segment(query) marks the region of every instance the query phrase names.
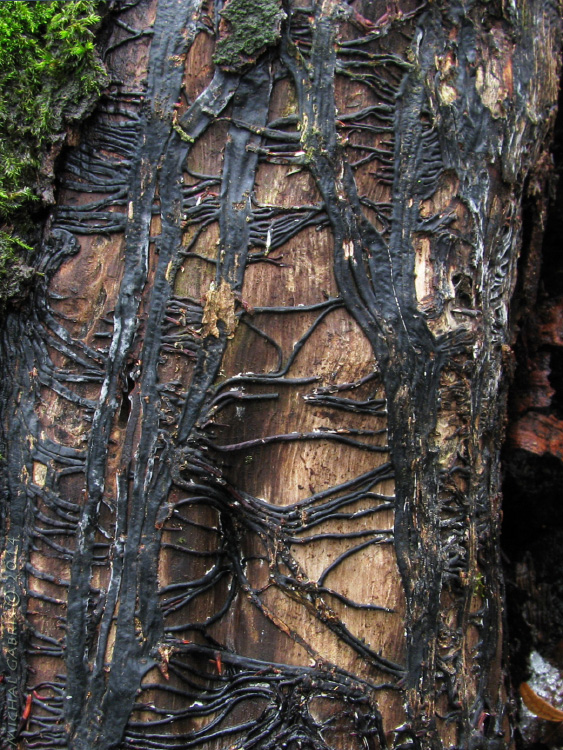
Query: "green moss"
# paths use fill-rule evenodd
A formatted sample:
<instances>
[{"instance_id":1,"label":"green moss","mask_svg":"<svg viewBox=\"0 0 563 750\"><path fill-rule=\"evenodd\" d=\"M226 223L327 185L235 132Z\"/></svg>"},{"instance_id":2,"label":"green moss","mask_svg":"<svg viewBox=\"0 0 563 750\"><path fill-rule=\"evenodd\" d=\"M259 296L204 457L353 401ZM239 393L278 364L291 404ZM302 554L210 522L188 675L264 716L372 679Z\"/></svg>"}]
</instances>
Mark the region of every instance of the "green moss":
<instances>
[{"instance_id":1,"label":"green moss","mask_svg":"<svg viewBox=\"0 0 563 750\"><path fill-rule=\"evenodd\" d=\"M250 65L265 48L274 44L279 40L281 21L286 17L277 0L231 0L221 12L222 17L228 24L228 32L217 44L216 51L213 59L216 64L227 70L240 72Z\"/></svg>"},{"instance_id":2,"label":"green moss","mask_svg":"<svg viewBox=\"0 0 563 750\"><path fill-rule=\"evenodd\" d=\"M25 298L36 275L34 269L26 265L22 259L22 255L29 253L32 248L14 235L4 231L0 231L0 312L4 309L7 302Z\"/></svg>"},{"instance_id":3,"label":"green moss","mask_svg":"<svg viewBox=\"0 0 563 750\"><path fill-rule=\"evenodd\" d=\"M74 2L31 2L9 1L0 3L0 158L3 168L0 177L1 201L10 203L8 196L35 186L43 157L67 125L81 118L106 82L106 74L94 47L94 32L101 18L94 10L103 4L89 0L81 0Z\"/></svg>"},{"instance_id":4,"label":"green moss","mask_svg":"<svg viewBox=\"0 0 563 750\"><path fill-rule=\"evenodd\" d=\"M49 0L45 2L9 1L0 3L0 226L0 296L4 299L10 295L11 284L5 283L10 263L14 268L14 276L23 277L16 269L21 260L21 252L30 248L21 238L31 241L24 223L30 224L29 217L43 202L52 200L53 161L64 140L66 128L84 117L98 97L107 80L105 70L96 52L94 34L100 23L99 11L104 9L105 3L92 0L78 0L71 2ZM19 294L19 282L12 291Z\"/></svg>"}]
</instances>

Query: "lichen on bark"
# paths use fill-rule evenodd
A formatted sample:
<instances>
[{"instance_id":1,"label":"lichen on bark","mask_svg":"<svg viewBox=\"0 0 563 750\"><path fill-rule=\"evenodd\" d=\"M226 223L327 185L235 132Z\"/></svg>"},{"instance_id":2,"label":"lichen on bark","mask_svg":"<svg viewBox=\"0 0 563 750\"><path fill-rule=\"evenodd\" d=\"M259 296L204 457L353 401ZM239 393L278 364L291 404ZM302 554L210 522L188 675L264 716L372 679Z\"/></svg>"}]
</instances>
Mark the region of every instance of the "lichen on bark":
<instances>
[{"instance_id":1,"label":"lichen on bark","mask_svg":"<svg viewBox=\"0 0 563 750\"><path fill-rule=\"evenodd\" d=\"M220 27L220 34L215 53L213 58L215 63L222 68L229 71L238 72L248 68L266 48L279 42L281 22L287 16L282 9L279 0L229 0L221 12L221 16L224 20Z\"/></svg>"}]
</instances>

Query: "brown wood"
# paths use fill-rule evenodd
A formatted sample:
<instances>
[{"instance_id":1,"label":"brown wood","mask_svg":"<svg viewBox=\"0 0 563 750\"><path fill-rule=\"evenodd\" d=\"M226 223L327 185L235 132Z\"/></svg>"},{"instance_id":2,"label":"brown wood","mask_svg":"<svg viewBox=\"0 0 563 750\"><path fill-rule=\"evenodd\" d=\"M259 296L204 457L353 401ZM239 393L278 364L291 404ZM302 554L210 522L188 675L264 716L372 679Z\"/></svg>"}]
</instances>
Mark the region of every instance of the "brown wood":
<instances>
[{"instance_id":1,"label":"brown wood","mask_svg":"<svg viewBox=\"0 0 563 750\"><path fill-rule=\"evenodd\" d=\"M11 314L5 333L4 427L8 466L3 555L4 741L7 748L173 748L498 749L512 746L502 651L499 464L510 348L509 304L516 279L524 179L545 156L558 88L560 15L546 1L490 4L361 1L356 8L325 1L306 11L295 6L280 43L222 75L214 65L213 3L143 0L115 17L153 33L117 47L106 59L115 83L61 165L58 204L46 226L41 258L51 264L29 311ZM116 24L109 46L127 36Z\"/></svg>"}]
</instances>

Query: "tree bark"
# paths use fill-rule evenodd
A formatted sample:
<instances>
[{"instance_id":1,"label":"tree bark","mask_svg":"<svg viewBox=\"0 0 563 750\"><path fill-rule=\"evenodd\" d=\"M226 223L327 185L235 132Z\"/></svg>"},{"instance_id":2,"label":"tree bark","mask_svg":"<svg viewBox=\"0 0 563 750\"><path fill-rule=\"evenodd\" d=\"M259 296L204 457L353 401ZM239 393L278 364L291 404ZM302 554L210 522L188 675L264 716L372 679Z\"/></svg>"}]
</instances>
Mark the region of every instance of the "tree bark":
<instances>
[{"instance_id":1,"label":"tree bark","mask_svg":"<svg viewBox=\"0 0 563 750\"><path fill-rule=\"evenodd\" d=\"M2 334L3 522L3 736L5 747L84 750L189 748L496 749L511 747L511 706L502 658L503 594L499 542L499 451L503 436L506 382L511 366L509 303L516 279L525 184L545 179L546 150L558 92L560 9L545 0L510 2L319 1L312 6L233 0L226 7L199 0L143 0L121 5L106 51L113 84L60 166L59 200L46 226L36 265L44 277L27 309L9 313Z\"/></svg>"}]
</instances>

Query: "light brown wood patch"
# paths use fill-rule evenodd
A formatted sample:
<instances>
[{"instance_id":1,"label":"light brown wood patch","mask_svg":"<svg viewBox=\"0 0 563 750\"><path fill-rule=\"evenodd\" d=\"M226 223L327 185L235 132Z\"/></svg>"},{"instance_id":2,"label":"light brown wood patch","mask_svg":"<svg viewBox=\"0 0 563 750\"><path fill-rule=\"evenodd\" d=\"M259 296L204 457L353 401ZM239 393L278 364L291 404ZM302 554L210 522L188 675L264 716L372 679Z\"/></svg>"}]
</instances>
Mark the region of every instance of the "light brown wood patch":
<instances>
[{"instance_id":1,"label":"light brown wood patch","mask_svg":"<svg viewBox=\"0 0 563 750\"><path fill-rule=\"evenodd\" d=\"M556 708L542 698L524 681L520 686L519 690L523 701L527 708L537 717L544 720L554 722L563 722L563 711Z\"/></svg>"}]
</instances>

